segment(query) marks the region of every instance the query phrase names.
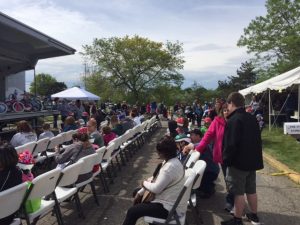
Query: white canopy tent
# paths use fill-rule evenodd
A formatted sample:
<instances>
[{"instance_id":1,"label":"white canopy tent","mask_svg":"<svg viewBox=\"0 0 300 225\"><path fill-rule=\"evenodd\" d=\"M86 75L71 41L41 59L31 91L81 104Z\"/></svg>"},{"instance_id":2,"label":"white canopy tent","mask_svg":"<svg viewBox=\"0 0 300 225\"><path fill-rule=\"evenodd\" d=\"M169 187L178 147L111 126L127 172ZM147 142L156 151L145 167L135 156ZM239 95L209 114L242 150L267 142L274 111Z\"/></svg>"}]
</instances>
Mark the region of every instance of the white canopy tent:
<instances>
[{"instance_id":1,"label":"white canopy tent","mask_svg":"<svg viewBox=\"0 0 300 225\"><path fill-rule=\"evenodd\" d=\"M100 100L100 97L85 90L77 87L73 87L73 88L68 89L58 93L51 95L52 100L53 99L56 98L60 98L70 100Z\"/></svg>"},{"instance_id":2,"label":"white canopy tent","mask_svg":"<svg viewBox=\"0 0 300 225\"><path fill-rule=\"evenodd\" d=\"M293 69L275 77L269 79L260 83L239 91L241 94L245 96L251 94L257 94L269 90L269 124L270 126L271 120L271 96L270 91L273 90L281 91L290 87L293 85L297 85L298 87L298 112L299 114L300 106L300 66L294 69ZM298 117L298 123L299 121L299 115ZM271 129L271 126L268 128Z\"/></svg>"}]
</instances>

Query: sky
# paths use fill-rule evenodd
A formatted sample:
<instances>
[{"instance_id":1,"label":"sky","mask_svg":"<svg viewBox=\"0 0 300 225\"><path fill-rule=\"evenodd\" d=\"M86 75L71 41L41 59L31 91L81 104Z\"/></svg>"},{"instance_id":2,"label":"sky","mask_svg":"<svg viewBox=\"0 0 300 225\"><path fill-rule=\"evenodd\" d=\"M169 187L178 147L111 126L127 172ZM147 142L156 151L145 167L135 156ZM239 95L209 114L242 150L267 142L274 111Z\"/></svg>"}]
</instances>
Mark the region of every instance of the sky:
<instances>
[{"instance_id":1,"label":"sky","mask_svg":"<svg viewBox=\"0 0 300 225\"><path fill-rule=\"evenodd\" d=\"M239 38L243 33L243 29L257 16L266 15L265 0L151 0L29 0L10 0L9 5L5 0L0 0L0 8L2 12L78 50L75 55L52 58L39 61L36 67L36 73L48 73L56 77L57 81L64 82L70 87L81 84L80 78L84 72L83 60L79 53L84 45L91 44L94 38L101 38L118 37L138 35L158 42L177 41L183 43L185 64L182 73L185 78L184 87L188 87L195 81L207 88L212 89L217 88L217 80L225 80L227 76L236 75L236 71L242 63L251 58L247 52L246 48L241 48L236 45ZM29 70L26 74L27 87L33 79L33 72Z\"/></svg>"}]
</instances>

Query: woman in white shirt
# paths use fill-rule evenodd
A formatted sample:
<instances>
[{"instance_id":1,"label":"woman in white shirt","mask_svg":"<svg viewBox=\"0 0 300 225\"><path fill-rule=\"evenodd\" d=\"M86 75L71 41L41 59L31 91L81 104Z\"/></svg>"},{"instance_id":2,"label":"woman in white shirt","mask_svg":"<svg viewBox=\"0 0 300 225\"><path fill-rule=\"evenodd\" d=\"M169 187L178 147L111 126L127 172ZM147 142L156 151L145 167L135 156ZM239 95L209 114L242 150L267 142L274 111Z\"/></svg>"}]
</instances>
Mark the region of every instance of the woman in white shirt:
<instances>
[{"instance_id":1,"label":"woman in white shirt","mask_svg":"<svg viewBox=\"0 0 300 225\"><path fill-rule=\"evenodd\" d=\"M149 216L159 218L166 219L178 196L183 186L184 180L184 169L181 163L176 156L176 144L173 138L166 136L158 143L156 147L159 157L164 160L156 178L152 183L150 178L142 182L142 188L138 192L135 197L134 202L135 205L131 207L128 211L125 219L122 225L134 225L138 219L145 216ZM155 198L151 202L145 203L139 203L143 194L145 190L147 190L155 194ZM184 212L185 206L180 204L177 209L178 214Z\"/></svg>"},{"instance_id":2,"label":"woman in white shirt","mask_svg":"<svg viewBox=\"0 0 300 225\"><path fill-rule=\"evenodd\" d=\"M33 132L31 127L27 121L23 120L17 123L17 132L13 137L10 142L14 147L17 147L33 141L37 141L37 135L34 133Z\"/></svg>"}]
</instances>

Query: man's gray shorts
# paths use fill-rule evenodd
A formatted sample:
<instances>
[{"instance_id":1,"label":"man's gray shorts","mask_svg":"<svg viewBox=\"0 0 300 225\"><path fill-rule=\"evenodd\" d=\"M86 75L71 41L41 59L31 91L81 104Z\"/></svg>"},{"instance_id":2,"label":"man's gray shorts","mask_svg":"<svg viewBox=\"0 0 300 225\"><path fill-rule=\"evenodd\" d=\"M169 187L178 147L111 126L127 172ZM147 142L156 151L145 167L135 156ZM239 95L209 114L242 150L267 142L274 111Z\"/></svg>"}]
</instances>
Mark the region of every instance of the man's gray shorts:
<instances>
[{"instance_id":1,"label":"man's gray shorts","mask_svg":"<svg viewBox=\"0 0 300 225\"><path fill-rule=\"evenodd\" d=\"M233 194L236 195L252 194L256 194L256 171L245 171L232 167L227 167L226 180L225 178L228 191Z\"/></svg>"}]
</instances>

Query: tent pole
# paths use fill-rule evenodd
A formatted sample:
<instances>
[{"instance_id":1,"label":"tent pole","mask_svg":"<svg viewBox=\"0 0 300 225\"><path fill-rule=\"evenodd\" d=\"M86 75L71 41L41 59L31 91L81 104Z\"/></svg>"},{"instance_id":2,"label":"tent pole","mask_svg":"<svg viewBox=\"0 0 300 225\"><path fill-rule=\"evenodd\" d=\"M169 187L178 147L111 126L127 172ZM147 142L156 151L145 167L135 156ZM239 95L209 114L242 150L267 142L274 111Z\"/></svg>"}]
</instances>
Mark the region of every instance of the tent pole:
<instances>
[{"instance_id":1,"label":"tent pole","mask_svg":"<svg viewBox=\"0 0 300 225\"><path fill-rule=\"evenodd\" d=\"M270 88L269 91L269 131L271 131L271 99Z\"/></svg>"}]
</instances>

